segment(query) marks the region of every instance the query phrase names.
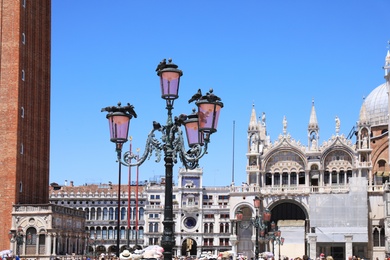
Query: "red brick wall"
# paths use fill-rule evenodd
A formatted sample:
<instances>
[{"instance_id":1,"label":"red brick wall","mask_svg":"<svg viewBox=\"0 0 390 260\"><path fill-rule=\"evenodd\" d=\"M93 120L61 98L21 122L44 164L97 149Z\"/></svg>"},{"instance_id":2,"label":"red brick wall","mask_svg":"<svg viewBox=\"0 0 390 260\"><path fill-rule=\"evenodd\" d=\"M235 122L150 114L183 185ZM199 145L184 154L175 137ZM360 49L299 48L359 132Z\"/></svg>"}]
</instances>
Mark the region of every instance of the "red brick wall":
<instances>
[{"instance_id":1,"label":"red brick wall","mask_svg":"<svg viewBox=\"0 0 390 260\"><path fill-rule=\"evenodd\" d=\"M374 137L379 136L381 136L380 138L375 138L375 139L371 141L372 154L371 159L373 167L372 172L374 174L378 171L383 171L390 172L389 161L389 150L388 145L389 139L388 134L382 136L381 135L382 135L382 131L386 131L388 127L386 126L382 126L380 127L376 127L372 129L372 132ZM379 169L378 164L379 159L380 160L384 160L387 162L385 166L385 169Z\"/></svg>"},{"instance_id":2,"label":"red brick wall","mask_svg":"<svg viewBox=\"0 0 390 260\"><path fill-rule=\"evenodd\" d=\"M50 56L51 0L1 0L0 5L0 65L0 154L0 178L3 184L0 190L0 200L3 205L0 209L0 249L9 249L9 242L7 234L11 227L12 204L41 204L48 203L50 128ZM24 70L24 80L21 78Z\"/></svg>"}]
</instances>

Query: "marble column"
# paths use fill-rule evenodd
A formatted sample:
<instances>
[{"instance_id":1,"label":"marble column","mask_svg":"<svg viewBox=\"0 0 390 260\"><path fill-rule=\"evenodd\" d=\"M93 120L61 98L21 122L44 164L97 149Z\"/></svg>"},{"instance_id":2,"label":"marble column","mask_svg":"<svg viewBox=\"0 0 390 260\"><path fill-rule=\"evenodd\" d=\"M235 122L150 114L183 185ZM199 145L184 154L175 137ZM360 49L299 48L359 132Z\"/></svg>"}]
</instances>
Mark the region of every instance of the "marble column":
<instances>
[{"instance_id":1,"label":"marble column","mask_svg":"<svg viewBox=\"0 0 390 260\"><path fill-rule=\"evenodd\" d=\"M46 233L45 236L45 254L47 255L51 255L51 250L52 246L51 241L52 243L51 234L52 233Z\"/></svg>"},{"instance_id":2,"label":"marble column","mask_svg":"<svg viewBox=\"0 0 390 260\"><path fill-rule=\"evenodd\" d=\"M345 239L345 259L348 260L348 257L353 255L353 245L352 243L353 239L353 235L347 234L348 235L344 235Z\"/></svg>"},{"instance_id":3,"label":"marble column","mask_svg":"<svg viewBox=\"0 0 390 260\"><path fill-rule=\"evenodd\" d=\"M314 233L309 233L308 236L309 250L309 257L312 259L316 259L317 255L316 249L317 235Z\"/></svg>"}]
</instances>

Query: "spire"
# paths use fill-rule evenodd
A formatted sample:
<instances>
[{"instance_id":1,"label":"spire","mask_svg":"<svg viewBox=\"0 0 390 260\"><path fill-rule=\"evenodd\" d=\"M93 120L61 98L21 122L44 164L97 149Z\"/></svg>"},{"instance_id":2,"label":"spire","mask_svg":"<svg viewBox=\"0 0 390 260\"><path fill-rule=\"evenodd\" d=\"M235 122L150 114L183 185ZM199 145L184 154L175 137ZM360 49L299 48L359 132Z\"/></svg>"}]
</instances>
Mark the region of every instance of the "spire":
<instances>
[{"instance_id":1,"label":"spire","mask_svg":"<svg viewBox=\"0 0 390 260\"><path fill-rule=\"evenodd\" d=\"M319 129L316 114L314 103L314 99L313 98L312 103L311 113L310 116L308 128L310 132L312 130L317 130Z\"/></svg>"},{"instance_id":2,"label":"spire","mask_svg":"<svg viewBox=\"0 0 390 260\"><path fill-rule=\"evenodd\" d=\"M312 99L312 105L309 122L308 127L308 139L309 149L312 151L318 151L319 137L319 128L316 113L314 103L314 99Z\"/></svg>"},{"instance_id":3,"label":"spire","mask_svg":"<svg viewBox=\"0 0 390 260\"><path fill-rule=\"evenodd\" d=\"M389 77L390 71L390 50L388 50L387 53L385 60L385 64L383 68L385 71L385 78L387 79Z\"/></svg>"},{"instance_id":4,"label":"spire","mask_svg":"<svg viewBox=\"0 0 390 260\"><path fill-rule=\"evenodd\" d=\"M359 119L359 124L367 124L369 123L368 120L366 108L365 102L365 98L363 98L363 103L360 110Z\"/></svg>"},{"instance_id":5,"label":"spire","mask_svg":"<svg viewBox=\"0 0 390 260\"><path fill-rule=\"evenodd\" d=\"M253 103L252 107L251 118L250 116L249 130L255 130L257 126L257 120L255 108L255 106Z\"/></svg>"}]
</instances>

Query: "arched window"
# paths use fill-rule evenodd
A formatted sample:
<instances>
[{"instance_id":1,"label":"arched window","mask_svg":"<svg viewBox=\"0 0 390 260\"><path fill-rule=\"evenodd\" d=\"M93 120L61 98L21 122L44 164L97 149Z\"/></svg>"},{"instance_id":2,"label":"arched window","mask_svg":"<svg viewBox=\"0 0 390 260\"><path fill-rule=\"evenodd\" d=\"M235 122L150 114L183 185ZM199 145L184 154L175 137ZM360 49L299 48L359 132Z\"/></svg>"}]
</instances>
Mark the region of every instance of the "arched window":
<instances>
[{"instance_id":1,"label":"arched window","mask_svg":"<svg viewBox=\"0 0 390 260\"><path fill-rule=\"evenodd\" d=\"M384 247L385 245L385 235L384 228L382 227L376 226L378 227L374 227L373 236L373 241L374 247Z\"/></svg>"},{"instance_id":2,"label":"arched window","mask_svg":"<svg viewBox=\"0 0 390 260\"><path fill-rule=\"evenodd\" d=\"M126 234L125 229L124 227L121 227L120 232L120 238L123 239L125 238L125 232Z\"/></svg>"},{"instance_id":3,"label":"arched window","mask_svg":"<svg viewBox=\"0 0 390 260\"><path fill-rule=\"evenodd\" d=\"M225 232L223 233L229 233L230 226L229 223L226 223L225 226Z\"/></svg>"},{"instance_id":4,"label":"arched window","mask_svg":"<svg viewBox=\"0 0 390 260\"><path fill-rule=\"evenodd\" d=\"M26 239L26 245L36 245L37 241L37 232L35 228L31 227L27 229L26 236L27 234Z\"/></svg>"},{"instance_id":5,"label":"arched window","mask_svg":"<svg viewBox=\"0 0 390 260\"><path fill-rule=\"evenodd\" d=\"M126 208L122 207L121 210L121 220L127 219L126 218Z\"/></svg>"},{"instance_id":6,"label":"arched window","mask_svg":"<svg viewBox=\"0 0 390 260\"><path fill-rule=\"evenodd\" d=\"M95 208L91 208L91 220L95 220Z\"/></svg>"},{"instance_id":7,"label":"arched window","mask_svg":"<svg viewBox=\"0 0 390 260\"><path fill-rule=\"evenodd\" d=\"M278 173L274 173L274 185L280 185L280 174Z\"/></svg>"},{"instance_id":8,"label":"arched window","mask_svg":"<svg viewBox=\"0 0 390 260\"><path fill-rule=\"evenodd\" d=\"M114 239L114 232L112 228L110 227L108 230L108 239Z\"/></svg>"},{"instance_id":9,"label":"arched window","mask_svg":"<svg viewBox=\"0 0 390 260\"><path fill-rule=\"evenodd\" d=\"M385 169L386 161L382 159L380 159L377 164L378 164L378 171L385 171Z\"/></svg>"},{"instance_id":10,"label":"arched window","mask_svg":"<svg viewBox=\"0 0 390 260\"><path fill-rule=\"evenodd\" d=\"M89 217L89 208L85 208L85 214L86 220L87 220L91 219Z\"/></svg>"},{"instance_id":11,"label":"arched window","mask_svg":"<svg viewBox=\"0 0 390 260\"><path fill-rule=\"evenodd\" d=\"M101 208L97 208L97 220L101 220L102 218L102 212Z\"/></svg>"},{"instance_id":12,"label":"arched window","mask_svg":"<svg viewBox=\"0 0 390 260\"><path fill-rule=\"evenodd\" d=\"M142 239L143 239L144 235L144 231L143 227L139 227L139 238Z\"/></svg>"},{"instance_id":13,"label":"arched window","mask_svg":"<svg viewBox=\"0 0 390 260\"><path fill-rule=\"evenodd\" d=\"M109 211L109 220L114 220L114 212L113 208L110 208Z\"/></svg>"},{"instance_id":14,"label":"arched window","mask_svg":"<svg viewBox=\"0 0 390 260\"><path fill-rule=\"evenodd\" d=\"M291 172L290 175L290 184L297 184L297 173L295 172Z\"/></svg>"},{"instance_id":15,"label":"arched window","mask_svg":"<svg viewBox=\"0 0 390 260\"><path fill-rule=\"evenodd\" d=\"M103 208L103 220L108 220L108 209L107 208Z\"/></svg>"},{"instance_id":16,"label":"arched window","mask_svg":"<svg viewBox=\"0 0 390 260\"><path fill-rule=\"evenodd\" d=\"M282 174L282 184L284 185L288 185L288 174L289 173L285 172L283 173Z\"/></svg>"},{"instance_id":17,"label":"arched window","mask_svg":"<svg viewBox=\"0 0 390 260\"><path fill-rule=\"evenodd\" d=\"M144 208L139 208L139 220L144 220Z\"/></svg>"}]
</instances>

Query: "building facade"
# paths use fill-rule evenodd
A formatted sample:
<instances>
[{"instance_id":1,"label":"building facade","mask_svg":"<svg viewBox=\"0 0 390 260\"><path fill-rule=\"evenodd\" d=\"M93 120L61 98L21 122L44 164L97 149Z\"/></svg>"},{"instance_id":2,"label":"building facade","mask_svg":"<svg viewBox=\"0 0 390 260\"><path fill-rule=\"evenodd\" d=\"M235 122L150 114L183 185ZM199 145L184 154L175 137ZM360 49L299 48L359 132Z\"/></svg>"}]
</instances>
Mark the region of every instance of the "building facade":
<instances>
[{"instance_id":1,"label":"building facade","mask_svg":"<svg viewBox=\"0 0 390 260\"><path fill-rule=\"evenodd\" d=\"M339 132L340 120L336 115L334 134L320 145L319 140L319 129L314 102L312 104L307 131L308 140L305 145L294 140L287 131L287 118L282 120L283 130L276 141L271 142L266 130L265 114L258 121L254 106L253 108L248 129L247 184L242 187L233 187L230 196L231 217L235 215L240 208L249 218L257 214L252 201L256 195L262 198L262 209L271 211L271 219L277 226L284 238L283 244L277 243L265 235L258 238L261 251L272 251L277 257L306 255L315 260L320 254L331 255L336 259L348 259L349 255L367 259L383 259L389 251L388 230L389 225L388 190L389 166L389 140L388 136L389 122L388 113L389 69L390 55L388 51L385 63L385 83L374 89L364 101L360 110L359 117L354 133L356 138L354 142ZM254 227L249 225L243 227L252 229L247 232L236 222L237 231L232 234L231 241L234 251L253 256L253 251L255 238ZM271 231L269 223L265 230Z\"/></svg>"},{"instance_id":2,"label":"building facade","mask_svg":"<svg viewBox=\"0 0 390 260\"><path fill-rule=\"evenodd\" d=\"M2 206L0 210L0 250L9 249L20 256L35 258L39 256L48 259L59 252L64 254L69 253L82 254L84 247L84 212L62 207L54 207L49 204L49 188L50 108L51 34L51 0L5 0L0 2L0 134L0 177L3 183L0 195Z\"/></svg>"},{"instance_id":3,"label":"building facade","mask_svg":"<svg viewBox=\"0 0 390 260\"><path fill-rule=\"evenodd\" d=\"M229 242L231 231L231 225L229 203L230 187L202 187L203 169L190 170L180 169L178 184L173 187L174 221L175 238L176 243L174 251L174 256L198 256L203 252L210 252L210 254L215 255L222 251L227 251L231 249ZM118 186L111 183L107 184L74 186L72 182L70 185L56 186L51 186L50 202L55 205L70 207L86 212L86 233L88 237L88 242L86 252L91 256L105 254L110 255L116 252L118 213L117 196ZM125 185L121 186L120 225L120 252L126 248L133 248L137 245L144 247L151 245L160 245L163 232L163 221L165 194L165 180L163 176L154 180L137 184Z\"/></svg>"},{"instance_id":4,"label":"building facade","mask_svg":"<svg viewBox=\"0 0 390 260\"><path fill-rule=\"evenodd\" d=\"M347 137L340 133L340 119L335 117L334 134L328 139L320 144L319 136L320 132L314 101L308 114L307 145L297 141L288 133L287 118L282 119L283 131L273 143L267 134L265 114L258 118L253 105L248 128L246 182L241 185L230 183L220 187L204 187L202 181L204 171L200 168L193 170L179 169L178 182L173 188L175 243L174 256L199 256L206 251L210 255L217 255L224 251L232 251L234 259L240 254L254 259L257 243L259 252L270 252L277 259L307 255L314 260L322 253L341 260L353 256L368 259L384 259L390 251L390 190L388 184L390 172L389 143L388 133L389 125L388 113L389 109L390 55L388 51L385 66L385 83L374 89L363 102L353 135ZM91 238L87 251L91 253L114 252L118 208L115 202L117 185L105 185L65 186L51 192L50 199L52 203L74 207L87 212L87 232ZM144 183L129 191L122 187L121 218L121 250L127 246L160 244L163 229L164 199L164 177L157 181ZM268 211L272 219L256 233L255 218L263 218L261 213ZM282 240L272 240L275 229L281 231ZM261 198L261 205L259 209L253 204L256 197ZM243 213L245 222L236 218L238 211ZM271 228L272 221L277 228Z\"/></svg>"}]
</instances>

